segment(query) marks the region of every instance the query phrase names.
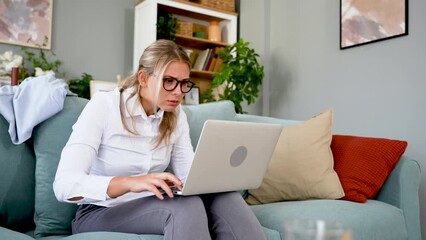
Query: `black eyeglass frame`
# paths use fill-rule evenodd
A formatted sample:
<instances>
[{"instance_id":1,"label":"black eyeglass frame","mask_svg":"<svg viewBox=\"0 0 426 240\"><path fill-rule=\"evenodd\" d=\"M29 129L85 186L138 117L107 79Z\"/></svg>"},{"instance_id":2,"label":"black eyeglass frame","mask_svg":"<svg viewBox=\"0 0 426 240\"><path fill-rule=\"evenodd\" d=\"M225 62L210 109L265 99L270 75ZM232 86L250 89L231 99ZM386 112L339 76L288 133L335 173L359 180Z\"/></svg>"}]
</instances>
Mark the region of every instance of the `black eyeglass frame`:
<instances>
[{"instance_id":1,"label":"black eyeglass frame","mask_svg":"<svg viewBox=\"0 0 426 240\"><path fill-rule=\"evenodd\" d=\"M186 93L190 92L195 85L195 83L186 79L184 80L179 80L175 78L171 77L164 77L162 81L163 81L163 89L167 91L174 91L178 85L180 85L180 89L182 93ZM176 82L174 87L170 89L167 89L165 86L165 80L170 80L170 79L175 81ZM188 83L192 84L187 91L183 91L183 84L187 84Z\"/></svg>"}]
</instances>

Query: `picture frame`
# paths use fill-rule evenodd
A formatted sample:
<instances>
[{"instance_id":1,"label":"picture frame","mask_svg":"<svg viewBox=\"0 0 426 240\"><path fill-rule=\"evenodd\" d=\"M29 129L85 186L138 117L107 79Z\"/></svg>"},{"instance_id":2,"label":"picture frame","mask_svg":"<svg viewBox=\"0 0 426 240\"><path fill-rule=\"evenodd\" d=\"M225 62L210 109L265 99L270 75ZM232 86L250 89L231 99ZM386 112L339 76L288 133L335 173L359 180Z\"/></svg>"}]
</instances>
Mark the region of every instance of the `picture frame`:
<instances>
[{"instance_id":1,"label":"picture frame","mask_svg":"<svg viewBox=\"0 0 426 240\"><path fill-rule=\"evenodd\" d=\"M185 99L185 104L188 105L194 105L199 104L200 94L200 89L197 87L193 87L187 94L186 92L184 97Z\"/></svg>"},{"instance_id":2,"label":"picture frame","mask_svg":"<svg viewBox=\"0 0 426 240\"><path fill-rule=\"evenodd\" d=\"M12 1L0 1L0 27L0 42L3 43L38 48L47 49L51 49L51 36L52 22L53 0L39 0L35 1L31 0L16 0Z\"/></svg>"},{"instance_id":3,"label":"picture frame","mask_svg":"<svg viewBox=\"0 0 426 240\"><path fill-rule=\"evenodd\" d=\"M408 35L408 31L409 27L408 22L408 0L381 1L361 0L340 0L340 49L345 49L367 44L381 41L403 36Z\"/></svg>"}]
</instances>

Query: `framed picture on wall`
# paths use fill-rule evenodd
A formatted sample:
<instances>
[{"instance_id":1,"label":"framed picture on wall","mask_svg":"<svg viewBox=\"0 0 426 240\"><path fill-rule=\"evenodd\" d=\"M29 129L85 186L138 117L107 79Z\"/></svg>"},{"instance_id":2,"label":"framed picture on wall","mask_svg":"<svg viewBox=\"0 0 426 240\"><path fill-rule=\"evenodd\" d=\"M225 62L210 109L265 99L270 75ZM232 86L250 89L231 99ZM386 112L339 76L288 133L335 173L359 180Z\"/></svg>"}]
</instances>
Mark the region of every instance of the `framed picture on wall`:
<instances>
[{"instance_id":1,"label":"framed picture on wall","mask_svg":"<svg viewBox=\"0 0 426 240\"><path fill-rule=\"evenodd\" d=\"M408 35L408 0L377 1L365 0L340 0L340 49L344 49L366 44L380 41L402 36Z\"/></svg>"},{"instance_id":2,"label":"framed picture on wall","mask_svg":"<svg viewBox=\"0 0 426 240\"><path fill-rule=\"evenodd\" d=\"M185 104L190 105L191 105L199 104L200 93L200 89L197 87L193 87L187 94L186 92L184 97L185 99Z\"/></svg>"},{"instance_id":3,"label":"framed picture on wall","mask_svg":"<svg viewBox=\"0 0 426 240\"><path fill-rule=\"evenodd\" d=\"M51 34L52 18L53 0L15 0L13 1L0 1L0 42L10 44L47 49L51 49Z\"/></svg>"}]
</instances>

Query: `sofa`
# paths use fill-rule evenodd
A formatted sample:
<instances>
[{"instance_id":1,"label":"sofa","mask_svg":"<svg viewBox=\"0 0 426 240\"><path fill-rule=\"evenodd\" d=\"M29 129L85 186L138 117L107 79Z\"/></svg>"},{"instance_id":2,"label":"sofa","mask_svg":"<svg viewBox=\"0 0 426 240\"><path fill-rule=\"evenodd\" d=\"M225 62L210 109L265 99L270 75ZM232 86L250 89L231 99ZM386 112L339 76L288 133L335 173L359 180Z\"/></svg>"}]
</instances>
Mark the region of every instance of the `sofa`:
<instances>
[{"instance_id":1,"label":"sofa","mask_svg":"<svg viewBox=\"0 0 426 240\"><path fill-rule=\"evenodd\" d=\"M63 108L59 113L36 126L30 139L19 145L13 145L8 133L8 122L0 115L0 240L18 240L35 239L54 240L58 239L71 240L75 239L96 240L118 239L123 240L147 240L164 239L159 235L143 235L109 232L94 232L71 235L70 225L76 210L77 205L58 202L53 193L52 185L61 150L66 143L71 132L71 127L88 101L85 99L67 96ZM342 222L352 229L353 240L394 239L420 240L419 196L420 168L416 161L406 156L402 156L374 199L369 199L364 204L350 201L325 199L315 199L284 201L250 206L262 225L268 240L284 239L285 233L283 226L284 221L291 219L319 219ZM206 119L217 119L255 122L278 123L286 126L296 124L300 121L282 119L244 114L236 114L233 103L229 101L220 101L206 104L182 106L188 117L193 145L197 142L203 123ZM247 191L241 191L243 196L247 196Z\"/></svg>"}]
</instances>

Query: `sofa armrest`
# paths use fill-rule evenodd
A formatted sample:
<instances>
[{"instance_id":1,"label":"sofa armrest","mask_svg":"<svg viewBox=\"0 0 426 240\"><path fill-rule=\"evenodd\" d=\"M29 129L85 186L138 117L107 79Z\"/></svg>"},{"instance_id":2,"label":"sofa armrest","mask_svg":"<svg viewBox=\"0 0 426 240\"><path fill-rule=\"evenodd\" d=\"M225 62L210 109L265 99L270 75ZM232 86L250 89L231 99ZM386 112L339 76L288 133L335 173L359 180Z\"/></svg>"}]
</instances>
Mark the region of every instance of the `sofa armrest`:
<instances>
[{"instance_id":1,"label":"sofa armrest","mask_svg":"<svg viewBox=\"0 0 426 240\"><path fill-rule=\"evenodd\" d=\"M18 232L2 227L0 227L0 239L9 240L7 239L13 240L34 240L33 238L25 234Z\"/></svg>"},{"instance_id":2,"label":"sofa armrest","mask_svg":"<svg viewBox=\"0 0 426 240\"><path fill-rule=\"evenodd\" d=\"M420 167L417 161L409 158L406 156L402 156L398 163L384 184L376 198L378 200L395 206L401 209L406 220L407 231L409 234L409 239L421 239L420 215L419 200L420 170Z\"/></svg>"}]
</instances>

